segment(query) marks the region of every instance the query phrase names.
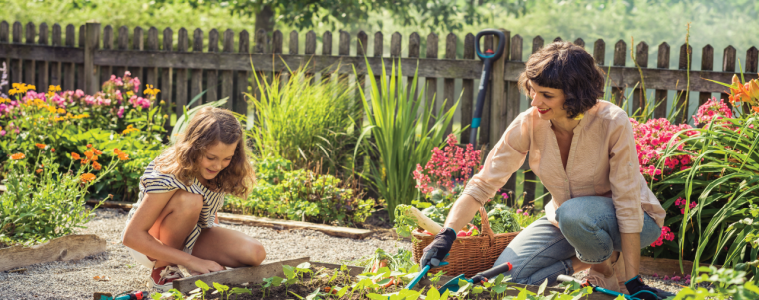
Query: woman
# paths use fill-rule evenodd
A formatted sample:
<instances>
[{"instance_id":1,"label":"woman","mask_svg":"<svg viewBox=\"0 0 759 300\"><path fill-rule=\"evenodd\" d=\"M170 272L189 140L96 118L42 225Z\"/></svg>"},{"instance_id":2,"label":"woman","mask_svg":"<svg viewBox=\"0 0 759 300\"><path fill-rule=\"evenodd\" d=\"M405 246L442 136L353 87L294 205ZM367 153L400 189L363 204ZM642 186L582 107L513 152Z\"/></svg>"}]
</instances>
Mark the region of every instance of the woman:
<instances>
[{"instance_id":1,"label":"woman","mask_svg":"<svg viewBox=\"0 0 759 300\"><path fill-rule=\"evenodd\" d=\"M546 215L523 230L508 246L496 261L495 266L510 261L515 268L505 274L517 283L538 285L547 280L552 285L560 274L569 275L590 268L585 280L592 284L619 292L630 293L651 289L644 284L638 275L641 248L654 242L661 233L665 212L640 173L632 127L626 112L613 104L597 99L603 95L604 77L591 55L582 48L567 42L557 42L546 46L531 56L519 80L520 89L530 95L532 107L518 116L510 125L488 155L481 171L473 176L449 213L444 228L426 249L420 263L436 266L449 250L458 230L470 222L480 206L495 194L520 167L529 152L530 167L554 198L546 206Z\"/></svg>"}]
</instances>

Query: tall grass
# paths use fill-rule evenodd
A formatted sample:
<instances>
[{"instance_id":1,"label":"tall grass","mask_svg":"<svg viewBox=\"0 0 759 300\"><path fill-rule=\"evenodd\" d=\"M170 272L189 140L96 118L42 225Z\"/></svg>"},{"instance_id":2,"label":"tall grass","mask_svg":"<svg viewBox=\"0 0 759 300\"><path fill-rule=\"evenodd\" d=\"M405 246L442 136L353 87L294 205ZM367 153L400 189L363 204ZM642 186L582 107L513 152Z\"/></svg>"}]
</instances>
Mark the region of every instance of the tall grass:
<instances>
[{"instance_id":1,"label":"tall grass","mask_svg":"<svg viewBox=\"0 0 759 300\"><path fill-rule=\"evenodd\" d=\"M293 70L288 67L287 71L270 77L260 74L253 67L256 87L261 91L258 95L245 93L255 112L252 128L246 132L252 143L254 157L281 157L292 161L294 168L312 168L316 162L327 172L331 174L353 169L353 149L357 138L352 132L355 121L362 112L360 107L354 103L353 89L346 79L326 80L314 81L312 76L302 67Z\"/></svg>"},{"instance_id":2,"label":"tall grass","mask_svg":"<svg viewBox=\"0 0 759 300\"><path fill-rule=\"evenodd\" d=\"M412 174L418 164L424 164L430 159L432 148L443 146L445 130L450 123L459 101L455 102L448 111L444 111L445 102L452 100L448 98L440 104L440 110L434 115L432 105L424 105L425 88L420 88L416 97L418 75L415 71L410 87L404 83L400 62L391 64L391 73L387 74L383 60L380 83L376 81L373 71L367 60L367 75L371 83L371 88L366 91L359 86L364 111L368 117L369 124L362 131L356 151L363 148L370 152L375 152L379 160L370 161L371 171L369 177L381 197L385 199L391 222L394 221L395 207L400 204L410 204L416 193L416 184ZM370 134L373 139L373 144L366 137ZM431 127L427 126L434 120Z\"/></svg>"}]
</instances>

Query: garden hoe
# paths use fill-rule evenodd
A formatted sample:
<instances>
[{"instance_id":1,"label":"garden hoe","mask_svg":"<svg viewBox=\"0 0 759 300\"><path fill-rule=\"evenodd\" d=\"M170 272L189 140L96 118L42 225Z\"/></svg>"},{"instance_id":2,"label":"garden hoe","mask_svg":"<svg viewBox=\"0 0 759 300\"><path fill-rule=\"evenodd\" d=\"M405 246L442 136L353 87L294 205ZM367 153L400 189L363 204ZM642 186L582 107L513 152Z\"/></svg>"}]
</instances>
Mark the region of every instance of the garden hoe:
<instances>
[{"instance_id":1,"label":"garden hoe","mask_svg":"<svg viewBox=\"0 0 759 300\"><path fill-rule=\"evenodd\" d=\"M500 58L504 50L506 37L502 31L493 29L486 29L477 33L475 40L475 48L477 56L483 61L483 70L479 86L475 114L471 126L470 145L471 143L475 149L476 147L478 129L480 126L487 89L493 62ZM487 35L494 35L498 37L498 46L495 52L491 49L487 49L484 55L480 49L480 39Z\"/></svg>"},{"instance_id":2,"label":"garden hoe","mask_svg":"<svg viewBox=\"0 0 759 300\"><path fill-rule=\"evenodd\" d=\"M665 299L670 296L674 296L675 295L664 291L660 291L659 294L648 291L640 291L634 294L630 295L625 294L610 290L600 287L594 285L587 282L584 283L579 281L575 278L571 276L565 275L559 275L556 281L563 282L569 282L573 281L578 283L583 287L587 286L591 286L594 292L598 292L613 296L621 296L628 300L641 300L641 298L636 297L646 293L654 296L658 299Z\"/></svg>"},{"instance_id":3,"label":"garden hoe","mask_svg":"<svg viewBox=\"0 0 759 300\"><path fill-rule=\"evenodd\" d=\"M503 273L510 271L513 267L509 261L500 265L485 271L479 273L470 279L465 278L464 274L461 274L450 280L437 290L442 294L447 290L453 292L457 292L459 289L459 280L464 280L468 282L473 284L477 284L483 282L487 282L490 278L494 278Z\"/></svg>"},{"instance_id":4,"label":"garden hoe","mask_svg":"<svg viewBox=\"0 0 759 300\"><path fill-rule=\"evenodd\" d=\"M428 264L426 264L419 273L404 289L410 290L411 289L426 275L431 268L432 266ZM441 261L437 267L441 267L445 266L449 264L448 262ZM449 254L446 254L444 258L442 259L444 260L448 258Z\"/></svg>"}]
</instances>

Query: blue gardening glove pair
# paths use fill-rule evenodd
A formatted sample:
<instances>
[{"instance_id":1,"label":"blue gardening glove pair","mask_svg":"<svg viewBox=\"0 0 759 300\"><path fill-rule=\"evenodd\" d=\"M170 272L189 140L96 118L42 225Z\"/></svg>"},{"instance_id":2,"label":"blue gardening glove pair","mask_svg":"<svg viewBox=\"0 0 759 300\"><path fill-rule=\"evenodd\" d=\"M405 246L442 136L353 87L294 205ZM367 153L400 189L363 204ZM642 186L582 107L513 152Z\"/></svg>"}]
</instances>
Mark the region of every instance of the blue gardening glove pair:
<instances>
[{"instance_id":1,"label":"blue gardening glove pair","mask_svg":"<svg viewBox=\"0 0 759 300\"><path fill-rule=\"evenodd\" d=\"M420 268L429 265L432 267L438 267L450 250L454 241L456 240L456 233L451 227L445 227L436 235L432 243L423 249L423 254L420 260Z\"/></svg>"},{"instance_id":2,"label":"blue gardening glove pair","mask_svg":"<svg viewBox=\"0 0 759 300\"><path fill-rule=\"evenodd\" d=\"M675 295L671 293L655 288L648 286L643 282L639 275L625 282L625 286L629 292L631 297L637 298L643 300L662 300Z\"/></svg>"}]
</instances>

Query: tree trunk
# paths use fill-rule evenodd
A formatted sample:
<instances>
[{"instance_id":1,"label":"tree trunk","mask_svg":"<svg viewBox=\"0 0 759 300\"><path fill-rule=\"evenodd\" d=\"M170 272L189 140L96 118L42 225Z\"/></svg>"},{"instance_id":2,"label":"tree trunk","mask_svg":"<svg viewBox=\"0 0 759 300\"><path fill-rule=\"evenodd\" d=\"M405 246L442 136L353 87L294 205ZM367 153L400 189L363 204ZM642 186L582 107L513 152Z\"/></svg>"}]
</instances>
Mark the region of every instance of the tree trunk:
<instances>
[{"instance_id":1,"label":"tree trunk","mask_svg":"<svg viewBox=\"0 0 759 300\"><path fill-rule=\"evenodd\" d=\"M256 33L259 29L264 29L269 37L273 31L274 25L273 19L274 13L270 5L266 5L256 14L255 25L255 29ZM255 31L253 35L255 37Z\"/></svg>"}]
</instances>

